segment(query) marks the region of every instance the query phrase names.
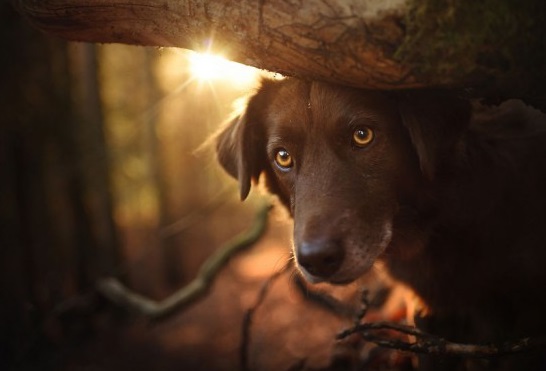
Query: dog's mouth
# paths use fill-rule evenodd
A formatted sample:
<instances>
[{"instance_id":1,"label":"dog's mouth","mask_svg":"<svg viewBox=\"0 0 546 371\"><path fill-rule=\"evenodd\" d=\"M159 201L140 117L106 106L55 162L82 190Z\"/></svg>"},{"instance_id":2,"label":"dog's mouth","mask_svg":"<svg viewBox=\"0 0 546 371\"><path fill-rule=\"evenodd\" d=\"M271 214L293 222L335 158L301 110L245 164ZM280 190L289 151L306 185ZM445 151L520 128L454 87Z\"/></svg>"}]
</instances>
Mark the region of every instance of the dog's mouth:
<instances>
[{"instance_id":1,"label":"dog's mouth","mask_svg":"<svg viewBox=\"0 0 546 371\"><path fill-rule=\"evenodd\" d=\"M373 236L369 236L362 237L357 234L345 238L335 247L344 250L341 252L342 260L336 263L336 270L331 267L323 269L317 269L311 265L302 264L301 259L296 259L299 270L307 281L311 283L319 283L324 282L337 285L346 285L356 280L369 271L377 260L385 251L391 243L393 234L392 222L389 220L382 223L381 227L374 229L380 231ZM303 247L298 245L297 250Z\"/></svg>"}]
</instances>

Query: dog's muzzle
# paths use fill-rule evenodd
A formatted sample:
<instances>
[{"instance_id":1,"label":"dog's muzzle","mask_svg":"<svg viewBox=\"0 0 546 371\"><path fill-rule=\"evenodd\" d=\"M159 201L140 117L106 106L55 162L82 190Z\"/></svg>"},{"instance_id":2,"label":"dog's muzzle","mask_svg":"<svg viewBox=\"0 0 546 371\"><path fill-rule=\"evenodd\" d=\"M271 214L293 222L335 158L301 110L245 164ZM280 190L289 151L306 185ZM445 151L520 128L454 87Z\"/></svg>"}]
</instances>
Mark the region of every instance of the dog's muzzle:
<instances>
[{"instance_id":1,"label":"dog's muzzle","mask_svg":"<svg viewBox=\"0 0 546 371\"><path fill-rule=\"evenodd\" d=\"M357 279L371 268L379 256L385 251L392 239L392 223L387 221L378 229L379 233L374 237L364 238L350 237L346 236L345 239L318 239L301 241L295 248L296 260L305 279L312 283L327 282L335 284L344 284L349 283Z\"/></svg>"},{"instance_id":2,"label":"dog's muzzle","mask_svg":"<svg viewBox=\"0 0 546 371\"><path fill-rule=\"evenodd\" d=\"M300 244L297 249L296 257L299 264L309 275L323 280L327 280L338 272L343 263L344 257L344 249L340 241L320 240L316 240L314 241L307 241Z\"/></svg>"}]
</instances>

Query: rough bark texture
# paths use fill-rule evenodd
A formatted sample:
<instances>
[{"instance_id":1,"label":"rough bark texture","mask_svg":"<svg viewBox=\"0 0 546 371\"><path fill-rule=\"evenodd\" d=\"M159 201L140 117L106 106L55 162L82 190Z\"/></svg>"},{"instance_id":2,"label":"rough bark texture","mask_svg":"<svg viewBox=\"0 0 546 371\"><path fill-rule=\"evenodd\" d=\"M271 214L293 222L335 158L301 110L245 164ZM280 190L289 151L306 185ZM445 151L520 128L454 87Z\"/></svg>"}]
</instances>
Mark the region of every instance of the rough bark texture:
<instances>
[{"instance_id":1,"label":"rough bark texture","mask_svg":"<svg viewBox=\"0 0 546 371\"><path fill-rule=\"evenodd\" d=\"M387 89L434 86L471 86L482 92L515 96L520 95L540 94L546 81L545 2L541 0L496 0L447 2L436 0L311 0L307 1L229 0L208 1L196 0L14 0L21 12L40 29L71 40L180 47L199 51L209 49L222 52L235 61L289 75L326 80L361 87Z\"/></svg>"}]
</instances>

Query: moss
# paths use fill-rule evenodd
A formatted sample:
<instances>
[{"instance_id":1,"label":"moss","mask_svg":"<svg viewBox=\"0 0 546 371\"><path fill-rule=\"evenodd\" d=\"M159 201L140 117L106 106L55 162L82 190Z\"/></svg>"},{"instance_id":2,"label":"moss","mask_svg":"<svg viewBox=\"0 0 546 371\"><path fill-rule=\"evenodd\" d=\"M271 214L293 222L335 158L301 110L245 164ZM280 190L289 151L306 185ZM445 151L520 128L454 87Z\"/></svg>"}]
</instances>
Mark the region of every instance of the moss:
<instances>
[{"instance_id":1,"label":"moss","mask_svg":"<svg viewBox=\"0 0 546 371\"><path fill-rule=\"evenodd\" d=\"M502 80L504 76L517 74L522 71L537 70L538 74L544 75L545 61L546 7L543 0L461 0L457 1L427 0L412 0L405 19L406 35L403 42L397 50L394 56L399 62L413 67L414 73L433 76L438 85L444 83L444 76L449 76L449 80L459 77L462 83L473 80L477 74L487 79L493 78Z\"/></svg>"}]
</instances>

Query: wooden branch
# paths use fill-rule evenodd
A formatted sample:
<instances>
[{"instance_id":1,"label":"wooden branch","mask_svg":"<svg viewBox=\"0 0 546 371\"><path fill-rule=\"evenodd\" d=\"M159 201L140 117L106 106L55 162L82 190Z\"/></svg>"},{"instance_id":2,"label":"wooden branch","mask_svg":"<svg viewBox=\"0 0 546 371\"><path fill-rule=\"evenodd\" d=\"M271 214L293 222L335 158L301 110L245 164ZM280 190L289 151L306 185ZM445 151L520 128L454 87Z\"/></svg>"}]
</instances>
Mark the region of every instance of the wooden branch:
<instances>
[{"instance_id":1,"label":"wooden branch","mask_svg":"<svg viewBox=\"0 0 546 371\"><path fill-rule=\"evenodd\" d=\"M260 209L253 224L249 230L236 237L210 257L201 267L197 275L190 283L167 298L159 302L143 296L130 290L115 278L107 278L100 281L96 284L97 291L112 302L126 309L154 319L162 319L193 303L204 296L210 289L212 283L219 272L232 257L256 243L265 230L267 223L267 215L272 206L268 205Z\"/></svg>"},{"instance_id":2,"label":"wooden branch","mask_svg":"<svg viewBox=\"0 0 546 371\"><path fill-rule=\"evenodd\" d=\"M262 305L273 283L292 267L293 267L293 263L290 261L266 280L259 291L255 304L244 313L241 335L240 357L241 367L242 371L250 371L249 360L249 350L251 339L251 330L252 324L256 310Z\"/></svg>"},{"instance_id":3,"label":"wooden branch","mask_svg":"<svg viewBox=\"0 0 546 371\"><path fill-rule=\"evenodd\" d=\"M507 341L501 344L469 344L452 342L432 334L424 332L415 327L389 322L372 322L357 325L350 329L343 331L336 336L338 340L344 339L352 334L358 333L364 339L383 347L416 353L485 358L519 353L545 347L546 343L546 338L525 338L512 341ZM416 342L407 342L378 335L374 332L378 330L391 330L401 334L411 335L416 338Z\"/></svg>"},{"instance_id":4,"label":"wooden branch","mask_svg":"<svg viewBox=\"0 0 546 371\"><path fill-rule=\"evenodd\" d=\"M545 90L546 82L546 25L546 3L542 0L525 0L510 2L464 0L446 3L429 0L312 0L308 1L228 0L206 1L182 0L11 0L37 28L70 40L94 42L115 42L140 45L173 46L200 51L212 49L235 61L288 75L329 81L366 88L391 89L430 86L473 86L485 91L492 90L512 96Z\"/></svg>"}]
</instances>

